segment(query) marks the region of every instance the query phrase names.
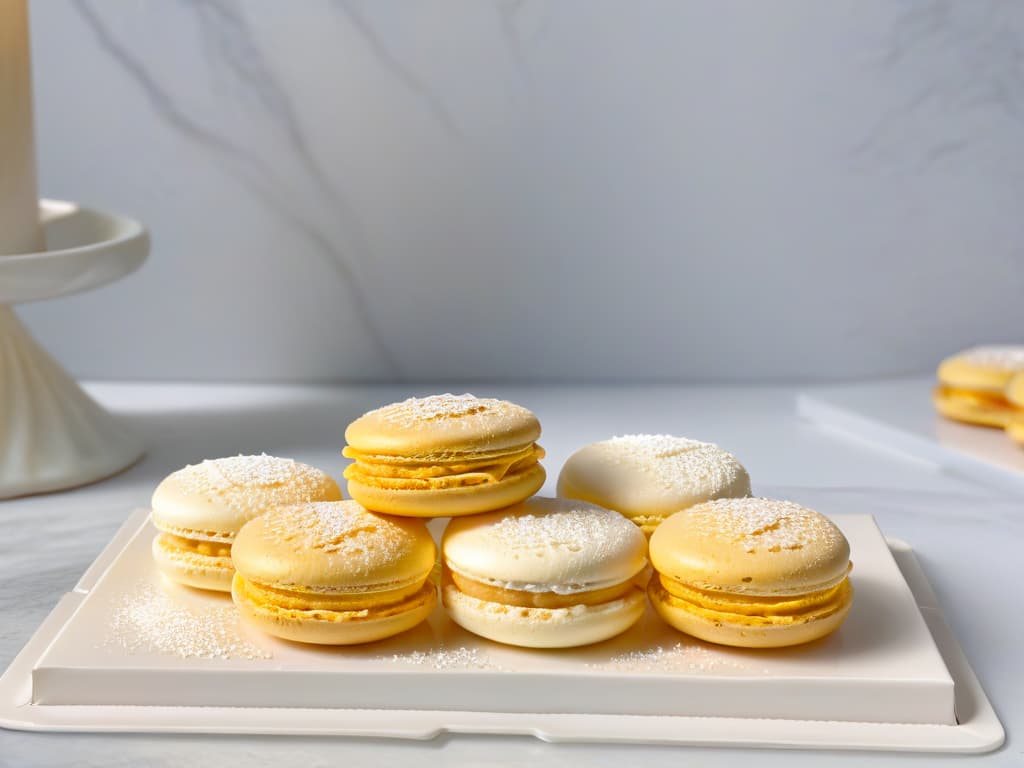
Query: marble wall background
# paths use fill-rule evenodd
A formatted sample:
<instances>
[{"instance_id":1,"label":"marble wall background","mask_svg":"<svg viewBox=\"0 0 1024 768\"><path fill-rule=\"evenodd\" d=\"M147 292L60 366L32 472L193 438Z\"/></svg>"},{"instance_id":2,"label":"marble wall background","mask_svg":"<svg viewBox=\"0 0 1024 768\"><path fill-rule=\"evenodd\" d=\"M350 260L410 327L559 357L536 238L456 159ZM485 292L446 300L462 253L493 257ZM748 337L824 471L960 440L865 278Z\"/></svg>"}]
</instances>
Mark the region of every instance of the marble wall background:
<instances>
[{"instance_id":1,"label":"marble wall background","mask_svg":"<svg viewBox=\"0 0 1024 768\"><path fill-rule=\"evenodd\" d=\"M140 274L93 294L21 308L29 324L64 363L81 376L192 379L772 379L860 377L930 369L942 354L976 340L1024 340L1024 3L995 1L793 0L306 0L300 3L269 0L36 0L32 5L41 183L44 194L129 211L151 225L156 250Z\"/></svg>"}]
</instances>

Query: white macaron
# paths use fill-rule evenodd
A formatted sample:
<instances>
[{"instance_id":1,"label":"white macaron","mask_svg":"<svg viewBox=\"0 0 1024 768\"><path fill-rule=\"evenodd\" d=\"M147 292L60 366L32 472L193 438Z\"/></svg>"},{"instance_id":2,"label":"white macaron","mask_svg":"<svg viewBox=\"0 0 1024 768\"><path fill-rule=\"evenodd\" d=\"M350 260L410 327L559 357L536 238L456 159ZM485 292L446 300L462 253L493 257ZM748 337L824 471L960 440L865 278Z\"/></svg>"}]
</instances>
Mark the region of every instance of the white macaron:
<instances>
[{"instance_id":1,"label":"white macaron","mask_svg":"<svg viewBox=\"0 0 1024 768\"><path fill-rule=\"evenodd\" d=\"M626 630L642 616L645 603L643 588L648 574L645 539L639 529L617 513L589 503L573 500L535 497L501 511L451 520L442 539L443 576L442 597L449 616L464 629L492 640L517 646L550 648L580 646L605 640Z\"/></svg>"}]
</instances>

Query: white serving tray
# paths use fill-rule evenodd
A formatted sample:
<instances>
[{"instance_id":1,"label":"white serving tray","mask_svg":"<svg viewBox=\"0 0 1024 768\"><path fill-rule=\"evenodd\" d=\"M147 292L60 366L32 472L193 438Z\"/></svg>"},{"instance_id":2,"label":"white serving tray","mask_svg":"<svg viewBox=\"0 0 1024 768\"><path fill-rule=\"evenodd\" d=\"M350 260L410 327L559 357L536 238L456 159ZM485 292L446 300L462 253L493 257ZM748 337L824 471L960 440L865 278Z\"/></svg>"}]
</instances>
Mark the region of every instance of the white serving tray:
<instances>
[{"instance_id":1,"label":"white serving tray","mask_svg":"<svg viewBox=\"0 0 1024 768\"><path fill-rule=\"evenodd\" d=\"M725 649L693 641L661 624L652 614L620 638L583 649L553 653L510 648L473 637L451 624L440 610L423 627L388 641L350 649L317 649L259 636L231 619L229 601L161 582L147 550L153 532L144 510L129 519L72 592L59 603L0 680L0 726L30 730L348 735L429 739L443 732L533 735L543 740L979 752L1000 746L1004 731L943 619L930 589L907 546L886 543L869 516L834 516L850 540L855 564L856 605L844 626L832 637L803 648L772 652ZM220 616L216 623L200 617L199 629L213 633L230 658L182 658L197 650L189 632L155 632L156 643L126 643L126 630L139 618L143 637L166 615L171 628L184 616Z\"/></svg>"},{"instance_id":2,"label":"white serving tray","mask_svg":"<svg viewBox=\"0 0 1024 768\"><path fill-rule=\"evenodd\" d=\"M1001 429L963 424L941 417L935 410L930 397L935 384L931 378L917 378L842 385L800 394L797 401L798 412L806 419L830 429L890 450L895 450L924 460L950 472L973 478L986 484L1018 492L1024 487L1024 449L1008 438Z\"/></svg>"}]
</instances>

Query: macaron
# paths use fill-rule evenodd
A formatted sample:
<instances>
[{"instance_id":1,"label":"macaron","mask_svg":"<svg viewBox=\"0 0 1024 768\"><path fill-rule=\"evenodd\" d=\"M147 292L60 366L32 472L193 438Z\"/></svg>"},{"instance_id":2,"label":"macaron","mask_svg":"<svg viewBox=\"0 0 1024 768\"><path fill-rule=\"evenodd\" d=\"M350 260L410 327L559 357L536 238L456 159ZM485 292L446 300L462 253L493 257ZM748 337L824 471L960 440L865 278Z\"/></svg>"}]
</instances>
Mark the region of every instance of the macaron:
<instances>
[{"instance_id":1,"label":"macaron","mask_svg":"<svg viewBox=\"0 0 1024 768\"><path fill-rule=\"evenodd\" d=\"M375 641L401 633L424 621L437 604L436 587L428 578L435 561L436 546L423 521L378 515L350 500L312 503L276 508L244 525L233 545L233 557L237 571L232 583L232 597L243 619L268 634L297 642L330 645L349 645Z\"/></svg>"},{"instance_id":2,"label":"macaron","mask_svg":"<svg viewBox=\"0 0 1024 768\"><path fill-rule=\"evenodd\" d=\"M624 632L640 618L645 608L643 586L648 574L645 539L639 529L617 513L589 503L569 499L536 497L496 512L451 520L442 537L442 600L450 618L464 629L491 640L515 646L542 648L563 648L596 643Z\"/></svg>"},{"instance_id":3,"label":"macaron","mask_svg":"<svg viewBox=\"0 0 1024 768\"><path fill-rule=\"evenodd\" d=\"M517 503L539 491L545 480L545 471L539 463L545 452L535 442L542 432L536 416L527 409L506 401L478 398L470 394L445 394L405 400L370 412L351 423L346 430L343 454L355 461L344 472L350 495L369 509L397 515L420 517L447 517L487 512Z\"/></svg>"},{"instance_id":4,"label":"macaron","mask_svg":"<svg viewBox=\"0 0 1024 768\"><path fill-rule=\"evenodd\" d=\"M561 470L557 487L559 496L584 500L618 512L633 521L648 537L668 517L693 505L713 499L750 496L751 491L750 478L745 468L733 455L713 444L669 435L636 434L617 437L588 445L571 455Z\"/></svg>"},{"instance_id":5,"label":"macaron","mask_svg":"<svg viewBox=\"0 0 1024 768\"><path fill-rule=\"evenodd\" d=\"M152 553L159 570L171 580L193 587L229 592L234 571L231 558L231 547L236 534L247 521L275 506L312 501L341 499L341 492L336 482L320 469L288 459L264 455L240 456L209 460L177 470L159 484L152 497L152 522L159 531L152 544Z\"/></svg>"},{"instance_id":6,"label":"macaron","mask_svg":"<svg viewBox=\"0 0 1024 768\"><path fill-rule=\"evenodd\" d=\"M790 502L760 498L714 500L669 517L650 538L650 557L656 574L647 587L651 603L661 617L677 630L709 642L746 648L765 648L797 645L823 637L837 629L849 612L854 594L848 576L851 567L849 543L837 526L822 514Z\"/></svg>"},{"instance_id":7,"label":"macaron","mask_svg":"<svg viewBox=\"0 0 1024 768\"><path fill-rule=\"evenodd\" d=\"M1008 423L1024 415L1024 410L1007 399L1007 388L1014 376L1024 371L1024 345L977 346L941 361L937 371L938 385L933 392L933 403L940 414L950 419L983 426L1006 427Z\"/></svg>"}]
</instances>

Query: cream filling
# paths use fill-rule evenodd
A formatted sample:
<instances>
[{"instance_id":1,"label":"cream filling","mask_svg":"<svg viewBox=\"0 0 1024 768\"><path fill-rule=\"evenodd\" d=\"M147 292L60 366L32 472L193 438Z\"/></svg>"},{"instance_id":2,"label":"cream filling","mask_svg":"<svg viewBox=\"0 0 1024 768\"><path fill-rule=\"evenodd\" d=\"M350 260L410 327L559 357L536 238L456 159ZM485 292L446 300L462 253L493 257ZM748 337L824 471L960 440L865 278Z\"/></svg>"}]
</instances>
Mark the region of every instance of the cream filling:
<instances>
[{"instance_id":1,"label":"cream filling","mask_svg":"<svg viewBox=\"0 0 1024 768\"><path fill-rule=\"evenodd\" d=\"M206 557L230 559L231 554L231 543L182 537L168 532L160 532L159 541L162 547L170 551L180 553L187 553Z\"/></svg>"},{"instance_id":2,"label":"cream filling","mask_svg":"<svg viewBox=\"0 0 1024 768\"><path fill-rule=\"evenodd\" d=\"M183 539L231 544L236 535L234 531L204 530L173 525L162 520L154 511L151 515L152 524L160 531Z\"/></svg>"},{"instance_id":3,"label":"cream filling","mask_svg":"<svg viewBox=\"0 0 1024 768\"><path fill-rule=\"evenodd\" d=\"M246 591L254 602L291 610L315 610L356 611L371 608L375 609L401 603L423 591L426 580L425 576L412 583L387 589L324 592L305 588L300 589L266 585L240 577Z\"/></svg>"},{"instance_id":4,"label":"cream filling","mask_svg":"<svg viewBox=\"0 0 1024 768\"><path fill-rule=\"evenodd\" d=\"M538 593L552 593L558 595L572 595L609 588L646 575L648 570L646 557L640 568L633 574L625 578L620 577L598 581L548 584L534 582L514 581L486 577L471 573L454 565L450 559L445 560L446 567L462 577L497 588L523 592Z\"/></svg>"},{"instance_id":5,"label":"cream filling","mask_svg":"<svg viewBox=\"0 0 1024 768\"><path fill-rule=\"evenodd\" d=\"M273 583L247 578L247 582L264 589L301 594L342 597L346 596L381 595L410 588L414 586L420 586L431 576L429 572L422 575L402 580L365 585L343 586L345 587L331 586L326 587L302 585L290 583Z\"/></svg>"},{"instance_id":6,"label":"cream filling","mask_svg":"<svg viewBox=\"0 0 1024 768\"><path fill-rule=\"evenodd\" d=\"M344 478L368 485L391 490L438 490L499 483L532 469L544 455L544 449L534 443L526 448L509 453L502 457L483 460L469 460L456 464L421 464L395 465L375 463L358 458L344 470Z\"/></svg>"}]
</instances>

